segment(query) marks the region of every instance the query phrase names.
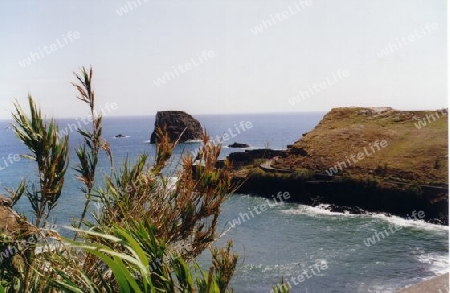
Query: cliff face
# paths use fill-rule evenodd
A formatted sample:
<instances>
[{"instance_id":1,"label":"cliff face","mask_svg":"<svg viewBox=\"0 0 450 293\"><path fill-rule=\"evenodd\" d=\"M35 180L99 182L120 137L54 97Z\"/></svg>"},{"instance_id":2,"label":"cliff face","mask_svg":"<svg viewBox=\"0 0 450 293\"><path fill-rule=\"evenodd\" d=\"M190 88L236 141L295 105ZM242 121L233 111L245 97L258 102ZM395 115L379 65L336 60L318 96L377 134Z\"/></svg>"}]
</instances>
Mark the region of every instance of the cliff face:
<instances>
[{"instance_id":1,"label":"cliff face","mask_svg":"<svg viewBox=\"0 0 450 293\"><path fill-rule=\"evenodd\" d=\"M173 142L179 139L179 142L182 143L189 140L197 140L202 138L202 128L200 122L194 118L190 115L183 111L158 111L156 116L155 123L155 130L151 133L150 143L154 144L156 139L156 134L155 132L156 128L162 128L166 127L171 141Z\"/></svg>"}]
</instances>

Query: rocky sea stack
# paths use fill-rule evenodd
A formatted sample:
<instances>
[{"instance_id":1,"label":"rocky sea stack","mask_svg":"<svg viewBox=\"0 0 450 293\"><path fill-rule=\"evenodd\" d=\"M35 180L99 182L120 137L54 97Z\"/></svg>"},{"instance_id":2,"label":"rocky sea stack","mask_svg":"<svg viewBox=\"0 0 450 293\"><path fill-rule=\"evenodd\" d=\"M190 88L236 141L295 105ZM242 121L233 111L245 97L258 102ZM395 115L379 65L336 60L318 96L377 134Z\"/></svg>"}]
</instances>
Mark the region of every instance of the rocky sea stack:
<instances>
[{"instance_id":1,"label":"rocky sea stack","mask_svg":"<svg viewBox=\"0 0 450 293\"><path fill-rule=\"evenodd\" d=\"M155 131L158 128L162 128L167 127L168 134L171 141L175 141L179 139L179 142L182 143L191 140L197 140L202 138L202 133L203 133L201 125L199 121L190 115L183 111L158 111L156 115L155 122L155 129L151 134L150 143L154 144L156 139L156 135Z\"/></svg>"}]
</instances>

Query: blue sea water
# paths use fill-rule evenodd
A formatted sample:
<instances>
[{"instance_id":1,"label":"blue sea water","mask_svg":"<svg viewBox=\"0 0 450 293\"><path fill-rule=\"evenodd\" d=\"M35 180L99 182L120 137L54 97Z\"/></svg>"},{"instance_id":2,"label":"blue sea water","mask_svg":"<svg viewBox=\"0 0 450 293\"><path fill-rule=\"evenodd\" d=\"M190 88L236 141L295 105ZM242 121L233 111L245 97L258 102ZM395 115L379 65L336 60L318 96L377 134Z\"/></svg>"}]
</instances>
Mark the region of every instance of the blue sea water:
<instances>
[{"instance_id":1,"label":"blue sea water","mask_svg":"<svg viewBox=\"0 0 450 293\"><path fill-rule=\"evenodd\" d=\"M271 201L271 206L257 215L255 208L267 203L267 199L235 193L223 206L218 228L220 236L218 244L223 244L229 239L234 239L234 246L240 257L232 285L236 292L269 292L273 284L280 282L282 277L291 284L291 292L392 292L419 281L449 271L449 238L448 227L380 215L354 215L333 213L319 207L312 207L291 203L280 203L276 205ZM324 113L297 113L291 114L226 115L200 115L196 116L212 137L229 133L231 137L224 145L236 142L247 143L253 148L269 147L276 149L282 149L299 139L303 133L309 131L320 121ZM152 157L155 151L153 145L148 144L154 121L154 116L139 117L104 117L103 134L110 144L114 155L114 163L117 168L127 156L132 161L137 155L145 152ZM0 187L16 187L22 178L36 180L37 171L34 163L26 159L14 160L14 154L27 154L27 149L19 142L9 126L12 121L0 121ZM72 218L79 218L85 198L79 190L80 183L74 178L74 172L71 168L67 174L64 191L51 219L60 226L69 224ZM364 243L377 232L388 230L393 225L401 229L369 246ZM175 152L176 156L199 148L198 143L179 144ZM79 135L73 131L70 135L71 145L71 166L77 164L73 149L80 141ZM24 198L16 205L16 209L31 218L31 209ZM76 123L81 119L62 119L57 121L62 129ZM109 172L107 161L104 156L100 163L102 172ZM224 147L221 157L237 150ZM251 122L252 128L240 128L240 122ZM201 256L201 262L207 265L207 253ZM120 133L128 137L117 139L113 137ZM316 268L312 274L311 268L317 264ZM297 278L303 274L304 278Z\"/></svg>"}]
</instances>

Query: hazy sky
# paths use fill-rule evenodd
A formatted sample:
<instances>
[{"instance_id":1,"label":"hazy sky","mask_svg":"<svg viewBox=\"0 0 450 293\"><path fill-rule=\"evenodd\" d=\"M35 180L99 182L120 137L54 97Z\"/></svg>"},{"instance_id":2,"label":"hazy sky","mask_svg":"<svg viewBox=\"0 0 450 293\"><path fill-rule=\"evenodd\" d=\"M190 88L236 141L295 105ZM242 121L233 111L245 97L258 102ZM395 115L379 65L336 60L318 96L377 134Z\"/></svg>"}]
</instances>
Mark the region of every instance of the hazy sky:
<instances>
[{"instance_id":1,"label":"hazy sky","mask_svg":"<svg viewBox=\"0 0 450 293\"><path fill-rule=\"evenodd\" d=\"M78 117L86 114L86 107L75 98L76 92L69 82L74 80L72 73L82 66L92 64L95 73L94 82L98 107L105 107L106 103L115 103L119 106L109 115L153 115L159 110L184 110L193 114L273 112L323 111L340 106L389 106L399 109L435 109L447 106L447 25L445 0L313 0L306 1L242 0L144 0L126 1L44 0L19 1L3 1L0 5L0 118L9 118L14 98L24 104L28 92L32 94L47 114L59 117ZM157 85L157 79L165 77L165 83ZM22 61L28 58L29 66Z\"/></svg>"}]
</instances>

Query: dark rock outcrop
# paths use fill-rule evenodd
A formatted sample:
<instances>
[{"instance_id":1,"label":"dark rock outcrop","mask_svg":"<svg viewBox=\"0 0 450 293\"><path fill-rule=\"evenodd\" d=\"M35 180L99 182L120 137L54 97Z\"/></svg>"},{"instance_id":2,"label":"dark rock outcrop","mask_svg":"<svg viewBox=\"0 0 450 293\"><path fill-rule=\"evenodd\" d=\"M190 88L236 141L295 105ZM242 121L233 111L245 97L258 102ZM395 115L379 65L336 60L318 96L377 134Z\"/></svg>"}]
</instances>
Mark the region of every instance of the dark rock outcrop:
<instances>
[{"instance_id":1,"label":"dark rock outcrop","mask_svg":"<svg viewBox=\"0 0 450 293\"><path fill-rule=\"evenodd\" d=\"M244 180L240 178L235 178L235 182L239 187L237 193L250 194L269 197L279 191L288 192L292 195L288 201L314 206L321 204L325 204L329 205L326 209L336 212L348 212L352 214L359 214L368 212L385 213L395 215L406 218L408 214L414 211L423 211L425 214L425 221L437 224L448 225L448 194L425 193L419 195L411 190L398 188L383 189L378 186L360 182L353 181L339 182L329 180L299 179L294 176L279 177L279 176L250 176Z\"/></svg>"},{"instance_id":2,"label":"dark rock outcrop","mask_svg":"<svg viewBox=\"0 0 450 293\"><path fill-rule=\"evenodd\" d=\"M232 144L228 145L228 147L233 148L246 148L250 147L249 145L244 143L239 143L235 142Z\"/></svg>"},{"instance_id":3,"label":"dark rock outcrop","mask_svg":"<svg viewBox=\"0 0 450 293\"><path fill-rule=\"evenodd\" d=\"M158 111L156 116L155 123L155 130L151 133L150 143L154 144L156 140L156 134L155 132L156 128L162 128L166 127L168 132L169 137L172 142L174 142L179 139L179 142L182 143L189 140L197 140L202 138L203 131L200 122L194 118L190 115L183 111Z\"/></svg>"},{"instance_id":4,"label":"dark rock outcrop","mask_svg":"<svg viewBox=\"0 0 450 293\"><path fill-rule=\"evenodd\" d=\"M234 166L240 166L248 164L252 162L256 159L269 159L277 156L281 156L285 154L285 151L268 149L257 149L253 150L245 150L245 152L235 152L228 155L228 159L232 162Z\"/></svg>"}]
</instances>

